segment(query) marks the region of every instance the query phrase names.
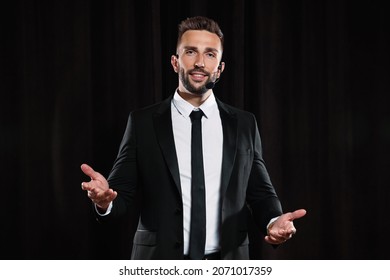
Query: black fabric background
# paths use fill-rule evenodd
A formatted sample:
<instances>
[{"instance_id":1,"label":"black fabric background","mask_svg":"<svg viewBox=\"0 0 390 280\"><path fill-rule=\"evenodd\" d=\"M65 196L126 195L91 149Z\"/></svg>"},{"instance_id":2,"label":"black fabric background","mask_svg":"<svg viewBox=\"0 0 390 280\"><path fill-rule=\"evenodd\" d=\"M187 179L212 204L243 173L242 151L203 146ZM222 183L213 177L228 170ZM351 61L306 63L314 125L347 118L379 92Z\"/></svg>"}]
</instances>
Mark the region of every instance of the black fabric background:
<instances>
[{"instance_id":1,"label":"black fabric background","mask_svg":"<svg viewBox=\"0 0 390 280\"><path fill-rule=\"evenodd\" d=\"M174 92L178 80L170 65L170 56L175 53L177 25L184 18L196 15L210 16L219 23L225 35L225 71L215 90L217 97L232 105L253 112L257 117L263 142L264 154L271 177L286 211L306 208L309 214L303 219L296 221L297 236L276 250L262 242L262 236L253 230L251 234L251 257L261 259L387 259L390 255L386 247L390 226L387 218L389 198L389 164L390 120L388 108L390 49L387 11L376 1L361 3L354 1L204 1L163 1L155 0L133 1L30 1L14 0L2 5L0 20L0 84L1 218L0 259L126 259L130 257L132 234L135 221L131 216L104 227L95 222L89 201L79 184L87 179L80 170L80 164L87 162L104 175L108 174L116 156L129 111L161 100Z\"/></svg>"}]
</instances>

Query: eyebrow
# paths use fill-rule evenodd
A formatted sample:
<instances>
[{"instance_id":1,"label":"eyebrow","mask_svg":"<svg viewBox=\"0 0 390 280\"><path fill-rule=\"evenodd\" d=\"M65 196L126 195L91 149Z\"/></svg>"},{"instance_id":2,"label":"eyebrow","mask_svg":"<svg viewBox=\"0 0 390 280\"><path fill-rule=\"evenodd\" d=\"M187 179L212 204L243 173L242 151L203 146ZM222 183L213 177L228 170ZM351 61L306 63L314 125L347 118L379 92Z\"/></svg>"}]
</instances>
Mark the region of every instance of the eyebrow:
<instances>
[{"instance_id":1,"label":"eyebrow","mask_svg":"<svg viewBox=\"0 0 390 280\"><path fill-rule=\"evenodd\" d=\"M208 47L204 50L207 52L212 52L219 53L219 50L214 48ZM183 49L186 50L194 50L198 51L198 48L194 46L184 46Z\"/></svg>"}]
</instances>

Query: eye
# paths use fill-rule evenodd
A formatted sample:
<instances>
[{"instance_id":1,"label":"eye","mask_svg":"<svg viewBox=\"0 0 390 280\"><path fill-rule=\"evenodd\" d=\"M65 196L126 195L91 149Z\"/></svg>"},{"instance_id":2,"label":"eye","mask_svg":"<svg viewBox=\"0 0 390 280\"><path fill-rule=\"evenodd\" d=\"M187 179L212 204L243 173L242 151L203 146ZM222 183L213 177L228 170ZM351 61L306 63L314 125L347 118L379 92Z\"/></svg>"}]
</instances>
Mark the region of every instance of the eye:
<instances>
[{"instance_id":1,"label":"eye","mask_svg":"<svg viewBox=\"0 0 390 280\"><path fill-rule=\"evenodd\" d=\"M186 49L185 54L189 56L193 56L197 54L196 53L194 50L187 50Z\"/></svg>"},{"instance_id":2,"label":"eye","mask_svg":"<svg viewBox=\"0 0 390 280\"><path fill-rule=\"evenodd\" d=\"M209 58L213 58L213 59L217 57L217 55L216 54L212 52L208 52L207 54L206 52L206 57Z\"/></svg>"}]
</instances>

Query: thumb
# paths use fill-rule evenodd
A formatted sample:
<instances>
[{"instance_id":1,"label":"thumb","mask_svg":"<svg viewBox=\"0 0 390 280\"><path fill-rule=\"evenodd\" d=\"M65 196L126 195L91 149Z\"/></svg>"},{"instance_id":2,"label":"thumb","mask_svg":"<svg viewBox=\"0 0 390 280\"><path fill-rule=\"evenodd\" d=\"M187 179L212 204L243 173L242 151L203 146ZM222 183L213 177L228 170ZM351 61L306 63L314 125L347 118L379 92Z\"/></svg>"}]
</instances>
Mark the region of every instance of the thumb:
<instances>
[{"instance_id":1,"label":"thumb","mask_svg":"<svg viewBox=\"0 0 390 280\"><path fill-rule=\"evenodd\" d=\"M290 220L293 221L293 220L301 218L306 215L306 210L304 209L300 209L295 211L291 213L290 214Z\"/></svg>"},{"instance_id":2,"label":"thumb","mask_svg":"<svg viewBox=\"0 0 390 280\"><path fill-rule=\"evenodd\" d=\"M92 179L97 179L97 176L98 178L100 174L98 172L94 171L94 169L88 165L86 164L82 164L81 167L81 169L85 175L89 176Z\"/></svg>"}]
</instances>

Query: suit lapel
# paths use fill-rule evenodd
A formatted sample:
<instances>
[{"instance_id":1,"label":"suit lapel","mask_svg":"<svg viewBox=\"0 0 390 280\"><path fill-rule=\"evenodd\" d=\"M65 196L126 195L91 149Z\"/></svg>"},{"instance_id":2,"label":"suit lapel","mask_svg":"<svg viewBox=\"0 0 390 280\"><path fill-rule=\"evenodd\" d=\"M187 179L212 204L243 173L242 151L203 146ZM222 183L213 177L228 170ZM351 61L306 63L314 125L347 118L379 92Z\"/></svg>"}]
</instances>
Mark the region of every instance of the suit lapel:
<instances>
[{"instance_id":1,"label":"suit lapel","mask_svg":"<svg viewBox=\"0 0 390 280\"><path fill-rule=\"evenodd\" d=\"M174 140L172 124L171 109L171 102L172 96L162 102L159 108L153 116L154 128L156 132L157 139L166 162L178 190L181 195L180 176Z\"/></svg>"},{"instance_id":2,"label":"suit lapel","mask_svg":"<svg viewBox=\"0 0 390 280\"><path fill-rule=\"evenodd\" d=\"M223 131L223 155L222 164L221 187L221 193L223 198L230 180L235 159L236 155L237 145L237 118L235 114L223 103L217 99L217 103L219 108L222 125Z\"/></svg>"}]
</instances>

